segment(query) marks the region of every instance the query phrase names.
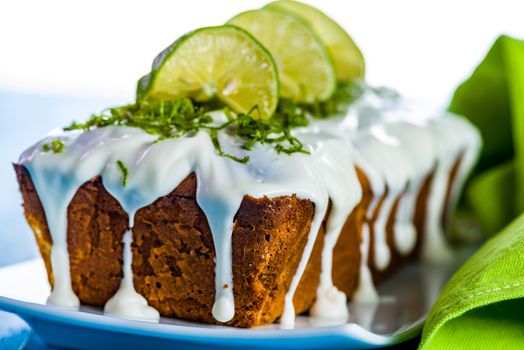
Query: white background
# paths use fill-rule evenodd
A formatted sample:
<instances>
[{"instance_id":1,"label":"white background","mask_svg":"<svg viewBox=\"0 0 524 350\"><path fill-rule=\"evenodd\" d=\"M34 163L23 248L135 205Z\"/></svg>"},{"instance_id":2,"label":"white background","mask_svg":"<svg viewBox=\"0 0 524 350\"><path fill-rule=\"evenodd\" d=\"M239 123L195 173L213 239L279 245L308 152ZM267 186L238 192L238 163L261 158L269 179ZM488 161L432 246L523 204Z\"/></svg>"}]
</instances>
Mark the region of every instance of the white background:
<instances>
[{"instance_id":1,"label":"white background","mask_svg":"<svg viewBox=\"0 0 524 350\"><path fill-rule=\"evenodd\" d=\"M110 1L106 0L77 1L43 0L0 0L0 266L36 256L36 244L23 218L17 186L11 165L21 152L53 128L68 125L73 119L84 120L90 113L97 112L108 106L128 102L133 99L136 80L148 71L155 55L184 33L202 26L219 25L240 11L261 6L267 1L261 0ZM346 28L361 48L366 58L369 83L394 87L407 95L445 106L456 85L469 75L498 35L504 33L524 38L524 0L442 0L438 1L412 0L309 0Z\"/></svg>"},{"instance_id":2,"label":"white background","mask_svg":"<svg viewBox=\"0 0 524 350\"><path fill-rule=\"evenodd\" d=\"M0 6L0 89L18 90L107 97L125 101L132 100L136 80L147 72L154 56L183 33L202 26L219 25L240 11L261 6L268 1L249 0L121 1L1 1ZM444 104L455 86L470 74L498 34L505 33L524 38L524 6L521 0L472 1L466 0L445 1L373 0L350 1L336 0L309 0L344 26L363 50L367 63L368 79L371 83L391 86L410 96Z\"/></svg>"}]
</instances>

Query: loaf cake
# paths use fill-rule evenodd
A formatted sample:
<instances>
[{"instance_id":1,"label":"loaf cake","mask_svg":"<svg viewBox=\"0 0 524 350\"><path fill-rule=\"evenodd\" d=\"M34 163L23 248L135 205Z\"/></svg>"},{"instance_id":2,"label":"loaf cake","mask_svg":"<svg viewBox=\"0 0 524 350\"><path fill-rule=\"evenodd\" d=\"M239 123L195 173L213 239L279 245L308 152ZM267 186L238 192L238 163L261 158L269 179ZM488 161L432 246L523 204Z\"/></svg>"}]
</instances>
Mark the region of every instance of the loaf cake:
<instances>
[{"instance_id":1,"label":"loaf cake","mask_svg":"<svg viewBox=\"0 0 524 350\"><path fill-rule=\"evenodd\" d=\"M155 308L162 316L243 327L251 327L273 322L280 317L285 324L292 324L294 315L308 311L318 317L345 317L346 297L358 301L372 301L377 298L374 283L390 275L407 261L448 253L444 233L447 216L455 204L465 177L475 162L480 143L477 131L462 118L451 115L408 118L399 101L395 106L371 108L370 99L378 97L370 91L353 104L347 116L312 123L296 133L310 149L311 154L278 155L262 145L250 152L251 161L245 165L217 155L207 136L200 134L156 143L154 137L137 128L110 126L79 133L64 133L60 137L64 145L63 153L46 153L41 147L52 138L44 139L26 151L15 165L27 220L34 231L53 289L49 303L71 307L83 304L98 306L112 305L115 313L131 318L158 318ZM223 148L240 155L245 152L224 134ZM122 160L130 170L125 188L115 159ZM131 229L133 244L122 240ZM126 275L125 264L130 264L130 275Z\"/></svg>"},{"instance_id":2,"label":"loaf cake","mask_svg":"<svg viewBox=\"0 0 524 350\"><path fill-rule=\"evenodd\" d=\"M445 231L465 181L478 156L481 142L477 129L460 116L419 108L390 89L371 87L363 82L364 66L361 53L346 33L326 16L311 7L292 1L280 0L261 10L249 11L231 19L232 25L202 28L179 39L156 57L151 73L139 80L136 102L93 117L85 124L74 124L59 133L53 133L26 150L14 166L20 188L26 218L34 233L53 289L47 303L61 307L76 308L81 304L102 307L107 315L156 322L160 316L239 327L253 327L279 321L284 328L293 327L296 314L344 322L348 319L347 301L373 303L380 298L374 286L412 260L443 258L453 253L446 242ZM276 18L300 40L271 42L271 38L283 31L271 22ZM300 57L300 67L291 64L294 57ZM232 53L226 46L240 50Z\"/></svg>"}]
</instances>

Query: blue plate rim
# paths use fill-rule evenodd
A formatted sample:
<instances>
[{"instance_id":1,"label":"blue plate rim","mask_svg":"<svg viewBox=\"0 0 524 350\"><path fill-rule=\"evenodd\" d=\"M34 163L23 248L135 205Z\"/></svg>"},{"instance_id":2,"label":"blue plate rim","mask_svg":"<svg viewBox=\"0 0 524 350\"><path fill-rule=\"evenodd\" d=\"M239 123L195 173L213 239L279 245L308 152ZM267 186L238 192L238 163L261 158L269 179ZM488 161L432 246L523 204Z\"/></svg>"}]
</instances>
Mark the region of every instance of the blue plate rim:
<instances>
[{"instance_id":1,"label":"blue plate rim","mask_svg":"<svg viewBox=\"0 0 524 350\"><path fill-rule=\"evenodd\" d=\"M271 340L288 341L299 340L303 342L309 339L330 338L338 338L356 341L368 346L384 346L393 345L412 338L419 334L423 324L423 319L414 327L410 327L407 331L388 336L374 334L355 324L351 323L336 326L316 327L304 329L281 330L267 329L244 329L222 326L214 326L205 328L181 325L149 323L129 320L81 311L22 301L6 297L0 296L0 309L17 314L22 318L38 319L100 330L151 337L158 337L169 340L196 342L253 341L266 341Z\"/></svg>"}]
</instances>

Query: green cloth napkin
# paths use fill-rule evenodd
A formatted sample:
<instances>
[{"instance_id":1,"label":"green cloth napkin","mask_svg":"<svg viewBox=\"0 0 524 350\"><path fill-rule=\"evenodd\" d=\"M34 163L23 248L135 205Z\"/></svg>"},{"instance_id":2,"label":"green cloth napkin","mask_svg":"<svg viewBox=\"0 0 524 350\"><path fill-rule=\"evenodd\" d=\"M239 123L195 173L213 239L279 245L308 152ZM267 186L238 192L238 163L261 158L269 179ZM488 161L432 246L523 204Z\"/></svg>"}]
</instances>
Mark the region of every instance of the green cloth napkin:
<instances>
[{"instance_id":1,"label":"green cloth napkin","mask_svg":"<svg viewBox=\"0 0 524 350\"><path fill-rule=\"evenodd\" d=\"M474 210L488 231L496 232L518 214L524 212L524 42L503 35L495 42L485 58L469 79L458 88L451 102L450 110L464 115L480 128L484 141L484 148L474 177L469 186L467 196L470 207ZM420 349L524 349L524 213L501 232L493 237L471 258L461 268L447 284L430 313L424 328Z\"/></svg>"},{"instance_id":2,"label":"green cloth napkin","mask_svg":"<svg viewBox=\"0 0 524 350\"><path fill-rule=\"evenodd\" d=\"M420 349L524 349L524 298L524 283L524 214L504 230L485 244L473 257L469 259L447 284L430 313L424 328Z\"/></svg>"},{"instance_id":3,"label":"green cloth napkin","mask_svg":"<svg viewBox=\"0 0 524 350\"><path fill-rule=\"evenodd\" d=\"M495 42L485 58L474 72L470 78L457 88L450 105L450 111L466 116L479 128L483 138L484 146L472 185L469 189L467 195L469 203L478 215L488 232L493 233L498 231L513 218L524 211L524 41L501 35Z\"/></svg>"}]
</instances>

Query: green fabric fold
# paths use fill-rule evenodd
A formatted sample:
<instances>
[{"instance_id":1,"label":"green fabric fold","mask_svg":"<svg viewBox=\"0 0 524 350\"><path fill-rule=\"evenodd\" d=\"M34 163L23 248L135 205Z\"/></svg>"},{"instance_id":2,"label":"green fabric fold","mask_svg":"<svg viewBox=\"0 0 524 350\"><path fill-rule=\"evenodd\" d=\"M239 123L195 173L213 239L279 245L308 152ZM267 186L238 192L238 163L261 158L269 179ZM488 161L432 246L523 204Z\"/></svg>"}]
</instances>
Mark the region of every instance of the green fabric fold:
<instances>
[{"instance_id":1,"label":"green fabric fold","mask_svg":"<svg viewBox=\"0 0 524 350\"><path fill-rule=\"evenodd\" d=\"M501 233L491 239L471 258L466 262L447 284L429 315L424 328L420 349L524 349L524 299L524 282L524 214Z\"/></svg>"},{"instance_id":2,"label":"green fabric fold","mask_svg":"<svg viewBox=\"0 0 524 350\"><path fill-rule=\"evenodd\" d=\"M484 148L477 168L467 190L467 201L489 233L497 232L520 213L524 212L524 41L501 35L495 42L485 58L471 76L455 92L449 110L464 115L478 127L484 139ZM524 349L524 213L490 240L471 258L461 268L447 284L430 313L424 328L420 349Z\"/></svg>"},{"instance_id":3,"label":"green fabric fold","mask_svg":"<svg viewBox=\"0 0 524 350\"><path fill-rule=\"evenodd\" d=\"M477 126L481 132L484 144L479 163L475 172L481 180L469 189L468 198L472 207L479 210L478 216L488 232L495 233L520 213L524 211L524 41L511 38L507 36L501 36L495 42L485 58L468 79L458 87L452 99L449 110L465 116ZM495 184L505 194L510 187L514 193L508 197L493 195ZM491 211L492 208L504 208L509 210L502 216L497 216L498 210ZM513 176L508 176L508 163L513 163Z\"/></svg>"},{"instance_id":4,"label":"green fabric fold","mask_svg":"<svg viewBox=\"0 0 524 350\"><path fill-rule=\"evenodd\" d=\"M470 183L466 194L467 200L476 217L482 221L482 225L488 233L492 234L497 232L501 229L516 216L516 210L514 201L512 199L516 190L516 171L514 161L506 162L483 172L475 177Z\"/></svg>"}]
</instances>

